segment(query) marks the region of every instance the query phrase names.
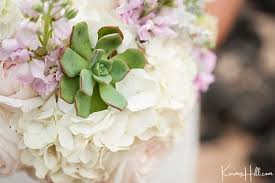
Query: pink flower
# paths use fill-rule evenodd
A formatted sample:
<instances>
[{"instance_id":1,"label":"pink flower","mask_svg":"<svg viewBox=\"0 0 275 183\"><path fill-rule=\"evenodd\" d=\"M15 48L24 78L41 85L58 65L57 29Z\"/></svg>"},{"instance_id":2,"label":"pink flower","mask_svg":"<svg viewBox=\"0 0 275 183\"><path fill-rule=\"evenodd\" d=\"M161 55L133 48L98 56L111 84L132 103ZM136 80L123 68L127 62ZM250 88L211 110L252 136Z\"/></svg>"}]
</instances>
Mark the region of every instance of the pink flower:
<instances>
[{"instance_id":1,"label":"pink flower","mask_svg":"<svg viewBox=\"0 0 275 183\"><path fill-rule=\"evenodd\" d=\"M40 1L38 0L24 0L26 1L22 1L20 4L20 8L24 15L32 18L37 18L39 15L39 13L34 10L34 6L40 3Z\"/></svg>"},{"instance_id":2,"label":"pink flower","mask_svg":"<svg viewBox=\"0 0 275 183\"><path fill-rule=\"evenodd\" d=\"M19 44L21 48L27 48L31 50L34 50L38 48L39 44L40 44L38 39L37 32L36 24L32 22L23 22L20 26L18 31L17 32L15 36L15 38Z\"/></svg>"},{"instance_id":3,"label":"pink flower","mask_svg":"<svg viewBox=\"0 0 275 183\"><path fill-rule=\"evenodd\" d=\"M62 18L58 20L53 22L53 27L54 37L55 35L57 39L58 38L61 42L62 41L69 38L72 31L72 26L68 20L64 18Z\"/></svg>"},{"instance_id":4,"label":"pink flower","mask_svg":"<svg viewBox=\"0 0 275 183\"><path fill-rule=\"evenodd\" d=\"M21 47L19 43L16 39L7 39L2 41L2 47L0 47L0 61L2 61L2 65L4 69L4 73L11 67L16 65L21 64L30 60L32 56L32 52L28 51L28 50Z\"/></svg>"},{"instance_id":5,"label":"pink flower","mask_svg":"<svg viewBox=\"0 0 275 183\"><path fill-rule=\"evenodd\" d=\"M0 106L4 106L4 107L9 109L10 110L15 110L20 109L24 111L29 111L43 104L45 102L39 97L37 97L37 93L31 88L31 85L24 85L17 79L17 75L20 71L20 67L18 66L14 66L8 69L4 74L3 69L0 69Z\"/></svg>"},{"instance_id":6,"label":"pink flower","mask_svg":"<svg viewBox=\"0 0 275 183\"><path fill-rule=\"evenodd\" d=\"M147 41L152 38L150 37L157 36L170 36L174 37L178 34L170 28L178 23L176 17L171 14L163 15L162 16L159 12L153 11L147 15L146 16L142 16L143 11L144 13L145 7L144 3L145 4L144 0L122 0L124 1L120 1L120 5L117 9L117 12L123 22L127 24L132 25L136 28L138 32L139 38L142 41ZM158 1L156 0L148 0L150 1L146 1L147 5L151 6L155 6Z\"/></svg>"},{"instance_id":7,"label":"pink flower","mask_svg":"<svg viewBox=\"0 0 275 183\"><path fill-rule=\"evenodd\" d=\"M43 67L43 77L36 77L33 82L32 85L33 89L42 95L48 95L55 90L58 85L58 83L60 80L62 76L62 72L59 63L60 58L63 53L63 48L58 48L45 57L45 64Z\"/></svg>"},{"instance_id":8,"label":"pink flower","mask_svg":"<svg viewBox=\"0 0 275 183\"><path fill-rule=\"evenodd\" d=\"M152 36L157 36L161 37L165 36L176 37L177 33L173 30L170 27L177 24L175 17L171 16L156 16L153 18L146 18L148 19L145 24L138 28L139 36L140 40L145 41L149 40L151 37ZM155 16L152 14L151 14L151 15Z\"/></svg>"},{"instance_id":9,"label":"pink flower","mask_svg":"<svg viewBox=\"0 0 275 183\"><path fill-rule=\"evenodd\" d=\"M197 61L198 69L199 67L199 72L194 81L195 86L196 86L199 92L206 92L209 88L210 85L215 81L215 77L213 74L214 69L215 69L217 57L216 56L214 53L208 50L204 49L195 49L194 52L194 56Z\"/></svg>"},{"instance_id":10,"label":"pink flower","mask_svg":"<svg viewBox=\"0 0 275 183\"><path fill-rule=\"evenodd\" d=\"M117 9L117 12L121 19L124 23L132 25L137 24L143 9L143 0L122 0L121 2L120 0L120 5Z\"/></svg>"},{"instance_id":11,"label":"pink flower","mask_svg":"<svg viewBox=\"0 0 275 183\"><path fill-rule=\"evenodd\" d=\"M8 59L8 58L12 53L13 52L18 50L19 48L20 50L20 46L17 40L15 39L5 39L1 42L0 47L0 61L2 61Z\"/></svg>"},{"instance_id":12,"label":"pink flower","mask_svg":"<svg viewBox=\"0 0 275 183\"><path fill-rule=\"evenodd\" d=\"M17 75L17 78L21 83L26 84L31 84L34 80L35 79L44 79L44 72L45 66L44 62L39 60L33 59L32 61L28 62L26 62L18 66L19 68L19 70L16 75Z\"/></svg>"}]
</instances>

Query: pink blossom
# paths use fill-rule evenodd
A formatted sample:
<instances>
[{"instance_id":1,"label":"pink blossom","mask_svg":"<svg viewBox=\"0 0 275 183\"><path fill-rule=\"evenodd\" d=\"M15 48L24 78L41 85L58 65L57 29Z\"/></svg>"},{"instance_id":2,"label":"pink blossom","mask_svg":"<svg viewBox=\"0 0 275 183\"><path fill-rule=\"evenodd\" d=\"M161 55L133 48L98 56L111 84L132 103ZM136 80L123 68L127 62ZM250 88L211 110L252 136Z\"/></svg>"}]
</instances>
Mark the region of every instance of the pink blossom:
<instances>
[{"instance_id":1,"label":"pink blossom","mask_svg":"<svg viewBox=\"0 0 275 183\"><path fill-rule=\"evenodd\" d=\"M200 92L206 92L209 88L209 87L215 80L215 79L214 75L205 73L201 73L197 75L194 81L194 83L197 88Z\"/></svg>"},{"instance_id":2,"label":"pink blossom","mask_svg":"<svg viewBox=\"0 0 275 183\"><path fill-rule=\"evenodd\" d=\"M155 16L155 17L151 19L149 17L145 24L138 29L139 33L140 40L144 41L149 40L152 35L155 36L161 36L159 37L166 36L174 37L177 35L175 31L173 31L170 27L176 24L178 24L177 23L176 19L172 16ZM152 14L151 15L152 17Z\"/></svg>"},{"instance_id":3,"label":"pink blossom","mask_svg":"<svg viewBox=\"0 0 275 183\"><path fill-rule=\"evenodd\" d=\"M199 72L194 81L195 86L197 87L198 91L202 92L206 92L209 88L210 85L215 81L215 77L213 74L214 69L215 69L217 57L216 56L214 53L208 50L204 49L194 49L194 56L197 62Z\"/></svg>"},{"instance_id":4,"label":"pink blossom","mask_svg":"<svg viewBox=\"0 0 275 183\"><path fill-rule=\"evenodd\" d=\"M16 51L16 50L20 49L20 46L17 40L15 39L5 39L1 42L0 51L0 60L2 61L8 59L8 58L12 52Z\"/></svg>"},{"instance_id":5,"label":"pink blossom","mask_svg":"<svg viewBox=\"0 0 275 183\"><path fill-rule=\"evenodd\" d=\"M15 38L18 42L21 47L23 48L27 48L31 50L33 50L37 49L40 43L39 42L37 34L37 29L35 23L31 22L23 22L20 26L18 31L17 32L15 36Z\"/></svg>"},{"instance_id":6,"label":"pink blossom","mask_svg":"<svg viewBox=\"0 0 275 183\"><path fill-rule=\"evenodd\" d=\"M54 34L58 39L63 40L67 39L69 38L72 31L72 26L68 20L64 18L62 18L58 20L53 22L53 28Z\"/></svg>"},{"instance_id":7,"label":"pink blossom","mask_svg":"<svg viewBox=\"0 0 275 183\"><path fill-rule=\"evenodd\" d=\"M32 85L32 86L34 90L35 91L42 95L47 95L54 91L58 85L58 83L60 80L62 76L62 72L59 63L60 58L63 53L63 48L58 48L45 57L45 64L43 68L43 77L36 77L33 82Z\"/></svg>"},{"instance_id":8,"label":"pink blossom","mask_svg":"<svg viewBox=\"0 0 275 183\"><path fill-rule=\"evenodd\" d=\"M134 26L137 30L139 37L140 41L148 41L153 36L170 36L174 37L177 35L176 33L171 27L177 24L178 23L176 17L171 14L163 15L162 15L158 12L153 11L147 15L146 16L142 16L143 11L144 13L145 7L144 3L145 4L144 0L128 0L130 1L122 0L124 1L120 1L120 5L117 9L117 12L123 22L130 25ZM154 6L159 1L155 0L148 0L150 1L146 1L147 5Z\"/></svg>"},{"instance_id":9,"label":"pink blossom","mask_svg":"<svg viewBox=\"0 0 275 183\"><path fill-rule=\"evenodd\" d=\"M23 63L24 64L19 65L19 71L17 74L17 78L21 83L25 84L29 84L33 82L35 78L40 79L44 79L44 72L45 66L44 62L39 60L33 59L32 61Z\"/></svg>"},{"instance_id":10,"label":"pink blossom","mask_svg":"<svg viewBox=\"0 0 275 183\"><path fill-rule=\"evenodd\" d=\"M35 11L33 7L36 5L40 3L40 1L38 0L25 0L20 3L20 8L24 15L32 18L37 18L39 15L39 13Z\"/></svg>"},{"instance_id":11,"label":"pink blossom","mask_svg":"<svg viewBox=\"0 0 275 183\"><path fill-rule=\"evenodd\" d=\"M30 60L32 55L32 52L31 52L26 49L20 49L16 51L11 53L10 56L10 58L13 62L18 63L22 63L26 62Z\"/></svg>"}]
</instances>

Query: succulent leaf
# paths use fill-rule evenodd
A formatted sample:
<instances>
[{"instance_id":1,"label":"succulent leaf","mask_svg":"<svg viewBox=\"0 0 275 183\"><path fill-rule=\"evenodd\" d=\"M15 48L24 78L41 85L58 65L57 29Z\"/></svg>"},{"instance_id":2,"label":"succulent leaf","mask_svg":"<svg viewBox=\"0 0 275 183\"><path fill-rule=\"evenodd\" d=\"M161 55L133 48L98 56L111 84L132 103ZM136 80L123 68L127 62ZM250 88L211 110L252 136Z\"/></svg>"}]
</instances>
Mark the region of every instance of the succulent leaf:
<instances>
[{"instance_id":1,"label":"succulent leaf","mask_svg":"<svg viewBox=\"0 0 275 183\"><path fill-rule=\"evenodd\" d=\"M119 33L115 33L107 35L106 35L100 38L97 43L95 48L97 49L101 49L105 50L107 56L108 56L119 47L122 43L122 39Z\"/></svg>"},{"instance_id":2,"label":"succulent leaf","mask_svg":"<svg viewBox=\"0 0 275 183\"><path fill-rule=\"evenodd\" d=\"M94 86L94 91L92 97L92 107L91 111L92 113L95 112L101 111L107 109L108 105L104 103L104 102L101 98L99 90L99 86L97 83L95 87Z\"/></svg>"},{"instance_id":3,"label":"succulent leaf","mask_svg":"<svg viewBox=\"0 0 275 183\"><path fill-rule=\"evenodd\" d=\"M76 94L79 88L79 77L70 78L64 75L63 75L60 81L60 97L65 101L71 104L74 102L74 97Z\"/></svg>"},{"instance_id":4,"label":"succulent leaf","mask_svg":"<svg viewBox=\"0 0 275 183\"><path fill-rule=\"evenodd\" d=\"M119 33L119 34L123 40L124 38L122 31L118 28L120 27L108 26L106 26L101 28L98 30L98 39L99 39L109 34L118 33Z\"/></svg>"},{"instance_id":5,"label":"succulent leaf","mask_svg":"<svg viewBox=\"0 0 275 183\"><path fill-rule=\"evenodd\" d=\"M112 81L112 76L108 75L104 76L98 76L94 74L93 77L96 81L102 84L109 85Z\"/></svg>"},{"instance_id":6,"label":"succulent leaf","mask_svg":"<svg viewBox=\"0 0 275 183\"><path fill-rule=\"evenodd\" d=\"M91 70L95 64L96 63L100 60L101 60L102 56L104 55L105 51L101 49L95 49L93 52L91 61L89 67Z\"/></svg>"},{"instance_id":7,"label":"succulent leaf","mask_svg":"<svg viewBox=\"0 0 275 183\"><path fill-rule=\"evenodd\" d=\"M127 103L126 99L119 93L116 91L114 87L110 85L106 85L100 84L99 87L100 95L102 99L106 104L116 108L120 110L122 110L126 108L128 104Z\"/></svg>"},{"instance_id":8,"label":"succulent leaf","mask_svg":"<svg viewBox=\"0 0 275 183\"><path fill-rule=\"evenodd\" d=\"M75 96L75 104L77 115L81 117L86 118L91 114L92 108L92 97L87 95L79 90Z\"/></svg>"},{"instance_id":9,"label":"succulent leaf","mask_svg":"<svg viewBox=\"0 0 275 183\"><path fill-rule=\"evenodd\" d=\"M112 82L115 83L121 81L126 75L129 71L130 70L126 63L120 60L114 60L112 65L112 69L110 73L110 75L111 75L113 79Z\"/></svg>"},{"instance_id":10,"label":"succulent leaf","mask_svg":"<svg viewBox=\"0 0 275 183\"><path fill-rule=\"evenodd\" d=\"M89 36L88 30L88 26L86 22L80 22L74 26L71 38L71 42L70 47L77 53L82 57L87 60L90 60L92 53L92 48L91 42Z\"/></svg>"},{"instance_id":11,"label":"succulent leaf","mask_svg":"<svg viewBox=\"0 0 275 183\"><path fill-rule=\"evenodd\" d=\"M144 55L140 50L136 49L129 49L124 52L120 54L119 54L112 58L112 60L120 60L126 62L126 63L130 69L141 68L143 69L145 65L146 61L146 59Z\"/></svg>"},{"instance_id":12,"label":"succulent leaf","mask_svg":"<svg viewBox=\"0 0 275 183\"><path fill-rule=\"evenodd\" d=\"M99 63L104 65L104 67L108 70L106 71L110 72L112 68L112 62L107 60L100 60Z\"/></svg>"},{"instance_id":13,"label":"succulent leaf","mask_svg":"<svg viewBox=\"0 0 275 183\"><path fill-rule=\"evenodd\" d=\"M87 69L83 69L80 74L80 90L84 93L89 96L92 96L95 83L94 78L93 80L93 75L92 71Z\"/></svg>"},{"instance_id":14,"label":"succulent leaf","mask_svg":"<svg viewBox=\"0 0 275 183\"><path fill-rule=\"evenodd\" d=\"M86 118L92 113L105 110L109 105L123 111L127 106L127 100L114 88L113 84L122 80L126 76L130 69L139 68L144 68L146 61L146 59L141 50L135 49L129 49L118 55L117 48L122 44L123 38L123 34L118 27L103 27L98 30L98 40L95 48L91 48L91 42L89 38L88 27L87 23L82 22L75 25L72 34L70 47L66 49L60 62L62 70L64 74L60 82L60 96L69 103L75 103L76 110L78 116Z\"/></svg>"},{"instance_id":15,"label":"succulent leaf","mask_svg":"<svg viewBox=\"0 0 275 183\"><path fill-rule=\"evenodd\" d=\"M78 75L81 71L83 69L88 68L88 62L71 49L69 48L67 48L60 62L63 73L64 73L69 77L74 77Z\"/></svg>"}]
</instances>

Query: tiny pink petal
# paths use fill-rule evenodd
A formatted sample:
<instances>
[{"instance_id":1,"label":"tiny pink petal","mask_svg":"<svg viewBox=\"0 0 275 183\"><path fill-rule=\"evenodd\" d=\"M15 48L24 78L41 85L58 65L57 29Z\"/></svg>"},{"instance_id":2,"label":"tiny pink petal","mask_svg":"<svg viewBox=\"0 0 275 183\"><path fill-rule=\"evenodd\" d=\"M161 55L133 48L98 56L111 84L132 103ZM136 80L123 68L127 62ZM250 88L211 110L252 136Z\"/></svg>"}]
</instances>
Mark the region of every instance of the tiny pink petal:
<instances>
[{"instance_id":1,"label":"tiny pink petal","mask_svg":"<svg viewBox=\"0 0 275 183\"><path fill-rule=\"evenodd\" d=\"M39 44L38 35L37 37L36 29L36 25L32 22L24 23L26 22L22 23L20 27L18 32L16 33L15 37L20 45L20 46L24 48L28 48L32 50L34 50L38 48Z\"/></svg>"},{"instance_id":2,"label":"tiny pink petal","mask_svg":"<svg viewBox=\"0 0 275 183\"><path fill-rule=\"evenodd\" d=\"M34 10L33 7L35 5L39 3L39 0L26 0L20 3L20 8L23 14L25 14L25 15L33 18L37 18L39 15L39 13Z\"/></svg>"},{"instance_id":3,"label":"tiny pink petal","mask_svg":"<svg viewBox=\"0 0 275 183\"><path fill-rule=\"evenodd\" d=\"M25 49L22 49L18 50L10 54L10 56L11 60L17 63L23 63L29 61L31 58L32 52L29 51Z\"/></svg>"},{"instance_id":4,"label":"tiny pink petal","mask_svg":"<svg viewBox=\"0 0 275 183\"><path fill-rule=\"evenodd\" d=\"M44 75L45 66L44 62L39 60L34 59L29 63L31 72L33 77L35 78L44 79L45 76Z\"/></svg>"},{"instance_id":5,"label":"tiny pink petal","mask_svg":"<svg viewBox=\"0 0 275 183\"><path fill-rule=\"evenodd\" d=\"M17 75L17 79L23 84L30 84L34 79L34 78L31 72L30 68L29 63L26 62L18 66L18 70L16 74Z\"/></svg>"},{"instance_id":6,"label":"tiny pink petal","mask_svg":"<svg viewBox=\"0 0 275 183\"><path fill-rule=\"evenodd\" d=\"M206 92L209 88L209 87L215 80L215 79L214 75L210 74L202 73L198 75L194 81L194 83L197 88L200 92Z\"/></svg>"},{"instance_id":7,"label":"tiny pink petal","mask_svg":"<svg viewBox=\"0 0 275 183\"><path fill-rule=\"evenodd\" d=\"M54 35L59 38L59 39L64 40L69 38L72 31L72 26L68 20L64 18L62 18L58 20L53 22L53 27Z\"/></svg>"},{"instance_id":8,"label":"tiny pink petal","mask_svg":"<svg viewBox=\"0 0 275 183\"><path fill-rule=\"evenodd\" d=\"M20 46L17 40L15 39L5 39L1 42L0 47L0 60L5 60L9 57L11 53L21 48L20 47Z\"/></svg>"},{"instance_id":9,"label":"tiny pink petal","mask_svg":"<svg viewBox=\"0 0 275 183\"><path fill-rule=\"evenodd\" d=\"M46 93L47 87L45 82L41 79L35 79L33 83L32 82L32 87L34 91L38 92L40 94Z\"/></svg>"},{"instance_id":10,"label":"tiny pink petal","mask_svg":"<svg viewBox=\"0 0 275 183\"><path fill-rule=\"evenodd\" d=\"M216 54L212 53L214 52L209 51L205 51L205 52L201 54L201 61L203 65L204 71L209 72L213 72L216 66L217 57Z\"/></svg>"}]
</instances>

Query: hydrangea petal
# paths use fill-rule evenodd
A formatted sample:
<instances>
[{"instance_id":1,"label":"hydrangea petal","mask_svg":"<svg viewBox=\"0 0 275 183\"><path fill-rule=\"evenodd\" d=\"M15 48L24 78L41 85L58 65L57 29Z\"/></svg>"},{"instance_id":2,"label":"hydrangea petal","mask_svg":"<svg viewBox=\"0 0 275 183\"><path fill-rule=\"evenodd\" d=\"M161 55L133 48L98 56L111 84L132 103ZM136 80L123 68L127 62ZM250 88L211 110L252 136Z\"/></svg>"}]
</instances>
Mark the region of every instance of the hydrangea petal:
<instances>
[{"instance_id":1,"label":"hydrangea petal","mask_svg":"<svg viewBox=\"0 0 275 183\"><path fill-rule=\"evenodd\" d=\"M158 84L142 69L132 69L126 76L123 80L117 83L116 82L116 87L117 91L123 95L126 99L128 103L128 104L127 108L132 111L137 111L145 109L153 106L157 104L158 98L160 96L160 92Z\"/></svg>"}]
</instances>

